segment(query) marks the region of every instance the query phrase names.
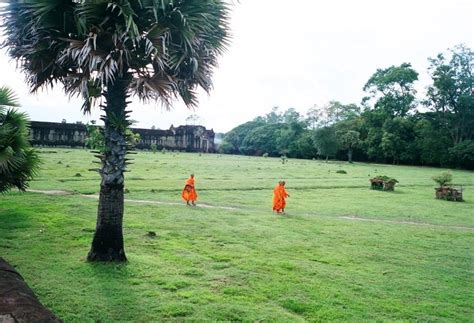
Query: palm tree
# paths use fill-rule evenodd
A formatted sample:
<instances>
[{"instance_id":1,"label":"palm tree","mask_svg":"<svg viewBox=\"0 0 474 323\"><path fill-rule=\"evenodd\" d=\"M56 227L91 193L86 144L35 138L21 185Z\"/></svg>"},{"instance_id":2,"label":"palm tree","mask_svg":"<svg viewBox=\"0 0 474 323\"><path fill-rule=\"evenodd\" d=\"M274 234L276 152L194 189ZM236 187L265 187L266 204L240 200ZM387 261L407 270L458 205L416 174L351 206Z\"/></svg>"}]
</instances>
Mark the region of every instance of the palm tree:
<instances>
[{"instance_id":1,"label":"palm tree","mask_svg":"<svg viewBox=\"0 0 474 323\"><path fill-rule=\"evenodd\" d=\"M223 0L13 0L2 11L7 38L3 45L8 48L9 55L17 60L27 77L27 81L33 92L42 87L55 86L59 81L64 87L65 92L71 95L81 95L84 99L83 111L88 112L94 105L99 105L103 111L105 149L97 155L101 160L101 176L100 195L96 228L88 260L111 261L126 261L122 232L124 172L127 164L126 155L128 148L124 132L129 125L127 106L129 97L134 94L144 101L159 101L168 107L175 98L181 98L187 106L197 106L196 87L210 91L212 72L217 63L217 58L226 48L229 36L228 17L228 6Z\"/></svg>"},{"instance_id":2,"label":"palm tree","mask_svg":"<svg viewBox=\"0 0 474 323\"><path fill-rule=\"evenodd\" d=\"M39 166L39 159L37 153L30 146L28 139L28 119L26 114L18 112L14 107L19 106L18 101L12 90L6 87L0 87L0 193L4 193L15 187L22 191L26 190L28 186L28 181L32 178Z\"/></svg>"}]
</instances>

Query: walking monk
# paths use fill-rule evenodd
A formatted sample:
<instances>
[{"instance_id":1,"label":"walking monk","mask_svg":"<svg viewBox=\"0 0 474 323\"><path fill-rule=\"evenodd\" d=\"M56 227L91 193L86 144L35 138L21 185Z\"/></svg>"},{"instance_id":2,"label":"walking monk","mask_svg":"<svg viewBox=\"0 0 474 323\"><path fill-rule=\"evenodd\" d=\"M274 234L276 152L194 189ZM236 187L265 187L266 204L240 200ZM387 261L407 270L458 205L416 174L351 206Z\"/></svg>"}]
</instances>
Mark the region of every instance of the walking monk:
<instances>
[{"instance_id":1,"label":"walking monk","mask_svg":"<svg viewBox=\"0 0 474 323\"><path fill-rule=\"evenodd\" d=\"M196 206L195 202L197 199L197 193L195 189L195 185L194 174L191 174L187 181L186 182L185 186L182 192L182 197L185 202L186 200L187 206L189 206L191 201L193 206Z\"/></svg>"},{"instance_id":2,"label":"walking monk","mask_svg":"<svg viewBox=\"0 0 474 323\"><path fill-rule=\"evenodd\" d=\"M284 211L286 204L286 200L285 202L286 197L290 197L285 188L285 181L279 181L273 191L273 211L275 211L278 213L283 213L284 215Z\"/></svg>"}]
</instances>

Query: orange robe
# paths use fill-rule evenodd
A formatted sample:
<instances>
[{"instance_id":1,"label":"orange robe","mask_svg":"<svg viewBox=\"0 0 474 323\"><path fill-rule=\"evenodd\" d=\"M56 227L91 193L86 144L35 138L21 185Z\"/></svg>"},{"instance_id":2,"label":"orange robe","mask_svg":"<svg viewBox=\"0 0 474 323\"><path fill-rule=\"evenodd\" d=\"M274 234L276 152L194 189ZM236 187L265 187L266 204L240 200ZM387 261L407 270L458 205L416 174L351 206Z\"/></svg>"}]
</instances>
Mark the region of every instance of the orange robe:
<instances>
[{"instance_id":1,"label":"orange robe","mask_svg":"<svg viewBox=\"0 0 474 323\"><path fill-rule=\"evenodd\" d=\"M288 194L283 185L277 184L273 191L273 210L279 212L281 211L285 208L286 204L285 198L289 195Z\"/></svg>"},{"instance_id":2,"label":"orange robe","mask_svg":"<svg viewBox=\"0 0 474 323\"><path fill-rule=\"evenodd\" d=\"M187 201L191 201L193 202L197 200L197 193L195 189L195 179L190 177L186 182L185 186L182 192L182 197L184 201L189 202Z\"/></svg>"}]
</instances>

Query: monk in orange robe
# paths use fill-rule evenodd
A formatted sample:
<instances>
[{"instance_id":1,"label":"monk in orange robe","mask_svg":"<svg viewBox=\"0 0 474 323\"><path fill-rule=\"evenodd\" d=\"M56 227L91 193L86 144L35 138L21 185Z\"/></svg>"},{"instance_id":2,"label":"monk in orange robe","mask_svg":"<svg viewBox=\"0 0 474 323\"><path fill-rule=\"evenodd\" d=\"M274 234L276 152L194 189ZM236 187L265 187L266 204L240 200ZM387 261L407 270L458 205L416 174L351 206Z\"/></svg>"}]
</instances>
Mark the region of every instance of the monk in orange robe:
<instances>
[{"instance_id":1,"label":"monk in orange robe","mask_svg":"<svg viewBox=\"0 0 474 323\"><path fill-rule=\"evenodd\" d=\"M278 213L284 213L284 211L286 204L286 200L285 202L286 197L290 197L285 188L285 184L287 184L283 181L279 181L279 182L276 186L273 191L273 211L275 211Z\"/></svg>"},{"instance_id":2,"label":"monk in orange robe","mask_svg":"<svg viewBox=\"0 0 474 323\"><path fill-rule=\"evenodd\" d=\"M189 206L191 202L193 206L196 206L195 202L197 199L197 193L195 189L195 183L194 174L191 174L187 181L186 182L185 186L182 192L182 197L185 202L186 200L187 205Z\"/></svg>"}]
</instances>

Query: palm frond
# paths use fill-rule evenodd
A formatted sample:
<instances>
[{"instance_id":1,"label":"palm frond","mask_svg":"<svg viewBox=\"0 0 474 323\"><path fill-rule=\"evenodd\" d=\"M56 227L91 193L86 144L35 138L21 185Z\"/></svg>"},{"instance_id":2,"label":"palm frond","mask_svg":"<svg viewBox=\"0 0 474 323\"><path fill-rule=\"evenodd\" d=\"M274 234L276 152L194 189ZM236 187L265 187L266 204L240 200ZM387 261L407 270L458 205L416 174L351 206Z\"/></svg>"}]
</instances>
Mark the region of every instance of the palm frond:
<instances>
[{"instance_id":1,"label":"palm frond","mask_svg":"<svg viewBox=\"0 0 474 323\"><path fill-rule=\"evenodd\" d=\"M168 105L176 98L180 98L189 106L197 105L195 92L198 86L209 92L212 87L212 73L217 64L217 57L223 53L229 44L229 9L225 0L89 0L31 0L27 1L13 0L0 11L7 37L2 46L8 48L9 55L16 59L27 76L27 82L33 91L45 86L53 86L58 82L64 84L64 90L71 95L83 96L84 102L83 110L87 113L96 102L95 96L90 96L88 85L90 81L103 92L119 78L130 75L134 78L130 85L131 92L143 100L156 100Z\"/></svg>"},{"instance_id":2,"label":"palm frond","mask_svg":"<svg viewBox=\"0 0 474 323\"><path fill-rule=\"evenodd\" d=\"M17 96L14 94L13 90L5 86L1 87L0 88L0 106L9 107L17 107L19 106L19 102Z\"/></svg>"},{"instance_id":3,"label":"palm frond","mask_svg":"<svg viewBox=\"0 0 474 323\"><path fill-rule=\"evenodd\" d=\"M4 193L14 187L24 191L28 185L28 181L35 175L40 163L37 152L31 148L27 139L28 135L28 119L25 113L21 113L14 109L7 109L0 106L0 192Z\"/></svg>"}]
</instances>

